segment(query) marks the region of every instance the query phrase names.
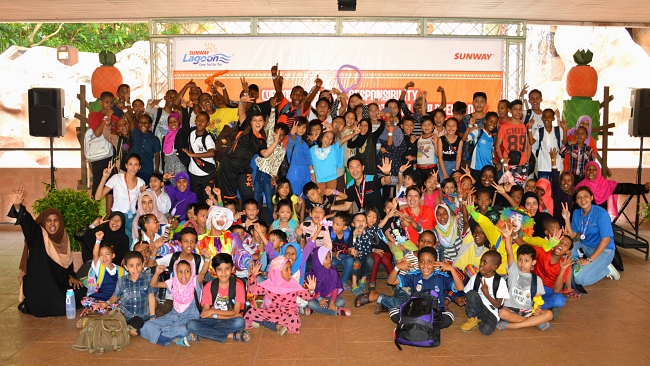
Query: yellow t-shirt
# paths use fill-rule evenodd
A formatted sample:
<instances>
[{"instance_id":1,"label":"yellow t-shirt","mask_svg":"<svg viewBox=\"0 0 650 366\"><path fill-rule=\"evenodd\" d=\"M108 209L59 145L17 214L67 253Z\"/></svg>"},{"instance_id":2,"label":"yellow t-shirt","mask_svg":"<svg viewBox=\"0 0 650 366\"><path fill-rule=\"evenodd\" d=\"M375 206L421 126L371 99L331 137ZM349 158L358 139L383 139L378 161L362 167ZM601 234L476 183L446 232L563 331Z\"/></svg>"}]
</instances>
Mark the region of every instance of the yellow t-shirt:
<instances>
[{"instance_id":1,"label":"yellow t-shirt","mask_svg":"<svg viewBox=\"0 0 650 366\"><path fill-rule=\"evenodd\" d=\"M207 130L214 135L218 136L222 129L227 125L235 126L239 119L238 108L225 108L218 108L210 117L210 121L208 125Z\"/></svg>"},{"instance_id":2,"label":"yellow t-shirt","mask_svg":"<svg viewBox=\"0 0 650 366\"><path fill-rule=\"evenodd\" d=\"M294 193L291 197L291 201L293 206L292 208L293 212L292 219L296 221L296 222L300 222L298 219L297 212L295 212L295 207L298 202L298 198ZM280 199L276 199L274 195L273 199L273 203L274 205L278 203Z\"/></svg>"}]
</instances>

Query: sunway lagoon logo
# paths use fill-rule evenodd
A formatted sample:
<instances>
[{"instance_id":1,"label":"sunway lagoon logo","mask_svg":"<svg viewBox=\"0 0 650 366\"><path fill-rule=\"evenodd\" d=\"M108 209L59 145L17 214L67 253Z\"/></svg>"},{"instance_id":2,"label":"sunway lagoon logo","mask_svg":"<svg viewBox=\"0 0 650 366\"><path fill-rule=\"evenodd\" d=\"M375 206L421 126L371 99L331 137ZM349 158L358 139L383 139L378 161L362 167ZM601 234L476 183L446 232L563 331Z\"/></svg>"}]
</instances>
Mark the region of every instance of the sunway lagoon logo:
<instances>
[{"instance_id":1,"label":"sunway lagoon logo","mask_svg":"<svg viewBox=\"0 0 650 366\"><path fill-rule=\"evenodd\" d=\"M228 55L223 53L217 53L217 48L214 44L210 43L205 43L205 50L191 50L183 55L182 63L191 63L195 65L202 66L221 66L230 62L232 55Z\"/></svg>"}]
</instances>

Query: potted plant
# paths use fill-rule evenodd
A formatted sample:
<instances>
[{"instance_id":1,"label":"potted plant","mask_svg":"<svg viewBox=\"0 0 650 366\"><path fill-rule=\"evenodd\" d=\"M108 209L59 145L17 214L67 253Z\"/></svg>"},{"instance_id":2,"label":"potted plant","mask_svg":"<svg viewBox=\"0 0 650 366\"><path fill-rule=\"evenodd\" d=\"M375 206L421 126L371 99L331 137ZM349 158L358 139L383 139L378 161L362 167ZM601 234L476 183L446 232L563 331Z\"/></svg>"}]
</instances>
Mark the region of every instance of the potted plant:
<instances>
[{"instance_id":1,"label":"potted plant","mask_svg":"<svg viewBox=\"0 0 650 366\"><path fill-rule=\"evenodd\" d=\"M62 215L66 231L69 236L73 259L75 273L83 263L81 253L81 243L74 239L74 234L82 229L98 217L99 213L100 201L93 200L86 192L81 192L68 188L62 189L58 189L53 186L46 184L46 193L44 197L35 201L33 207L33 212L38 215L48 208L54 208L59 210Z\"/></svg>"}]
</instances>

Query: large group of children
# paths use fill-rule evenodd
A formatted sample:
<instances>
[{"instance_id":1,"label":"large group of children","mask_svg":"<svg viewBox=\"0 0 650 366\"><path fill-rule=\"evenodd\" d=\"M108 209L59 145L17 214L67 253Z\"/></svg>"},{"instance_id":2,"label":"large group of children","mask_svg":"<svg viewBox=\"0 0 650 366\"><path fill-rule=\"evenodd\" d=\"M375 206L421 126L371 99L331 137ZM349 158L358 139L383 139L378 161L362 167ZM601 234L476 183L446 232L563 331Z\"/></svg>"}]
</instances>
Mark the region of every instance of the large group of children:
<instances>
[{"instance_id":1,"label":"large group of children","mask_svg":"<svg viewBox=\"0 0 650 366\"><path fill-rule=\"evenodd\" d=\"M102 110L90 114L89 126L114 144L115 157L93 163L95 199L107 198L108 216L89 225L85 237L83 282L88 290L82 301L85 314L119 307L125 314L133 336L140 335L155 344L188 346L199 339L251 341L247 329L263 326L280 334L300 332L301 318L315 313L351 316L341 292L352 291L356 308L376 301L375 313L386 313L397 323L400 305L414 293L436 291L443 314L443 328L452 325L451 303L464 308L468 319L460 328L466 332L478 327L482 333L526 327L548 330L568 298L579 298L585 287L605 277L620 278L611 263L614 247L609 218L599 206L625 188L601 177L588 121L570 130L554 109L541 109L542 93L532 89L528 100L498 101L496 111L487 111L487 94L474 93L471 114L465 102L453 102L453 117L447 117L445 89L440 86L441 107L428 112L427 92L423 90L411 109L403 99L413 82L406 84L400 99L366 104L360 95L324 89L319 78L308 92L300 86L292 87L289 101L282 95L283 79L276 65L270 71L277 92L270 100L258 102L260 88L243 80L239 101L231 101L226 86L217 81L205 92L191 80L180 91L168 90L161 108L157 102L130 101L128 85L120 86L116 99L109 91L101 95ZM376 288L380 266L384 267L392 293L379 293Z\"/></svg>"}]
</instances>

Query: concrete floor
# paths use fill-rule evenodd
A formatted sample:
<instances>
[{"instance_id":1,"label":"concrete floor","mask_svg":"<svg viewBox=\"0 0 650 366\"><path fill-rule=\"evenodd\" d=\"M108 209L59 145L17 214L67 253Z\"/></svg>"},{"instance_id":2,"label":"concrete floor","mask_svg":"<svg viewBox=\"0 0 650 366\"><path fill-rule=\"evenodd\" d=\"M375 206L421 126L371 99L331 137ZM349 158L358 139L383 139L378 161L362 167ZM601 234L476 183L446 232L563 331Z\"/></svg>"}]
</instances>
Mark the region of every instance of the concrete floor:
<instances>
[{"instance_id":1,"label":"concrete floor","mask_svg":"<svg viewBox=\"0 0 650 366\"><path fill-rule=\"evenodd\" d=\"M490 336L483 336L477 329L466 334L458 329L466 319L464 309L452 304L450 310L456 313L456 322L448 329L443 330L441 347L431 349L406 347L401 353L393 344L392 332L395 326L385 314L373 315L374 305L352 310L352 317L338 317L316 314L302 319L301 334L281 336L264 329L252 329L252 342L245 344L230 341L224 344L203 340L184 348L173 345L166 348L152 344L141 338L133 338L130 345L118 353L109 352L101 356L73 350L71 346L78 334L74 321L64 317L39 319L17 311L17 267L22 248L22 234L7 225L0 225L0 305L0 363L10 365L30 365L41 361L51 365L118 364L205 365L228 358L228 366L241 365L344 365L378 364L385 365L428 365L441 363L495 365L545 365L549 364L608 365L636 364L649 361L647 327L650 322L650 266L639 252L621 249L625 267L619 282L606 279L586 289L590 292L578 300L570 299L551 329L545 332L535 329L496 331ZM377 284L380 291L390 291L385 282ZM347 291L343 296L351 306L353 297Z\"/></svg>"}]
</instances>

